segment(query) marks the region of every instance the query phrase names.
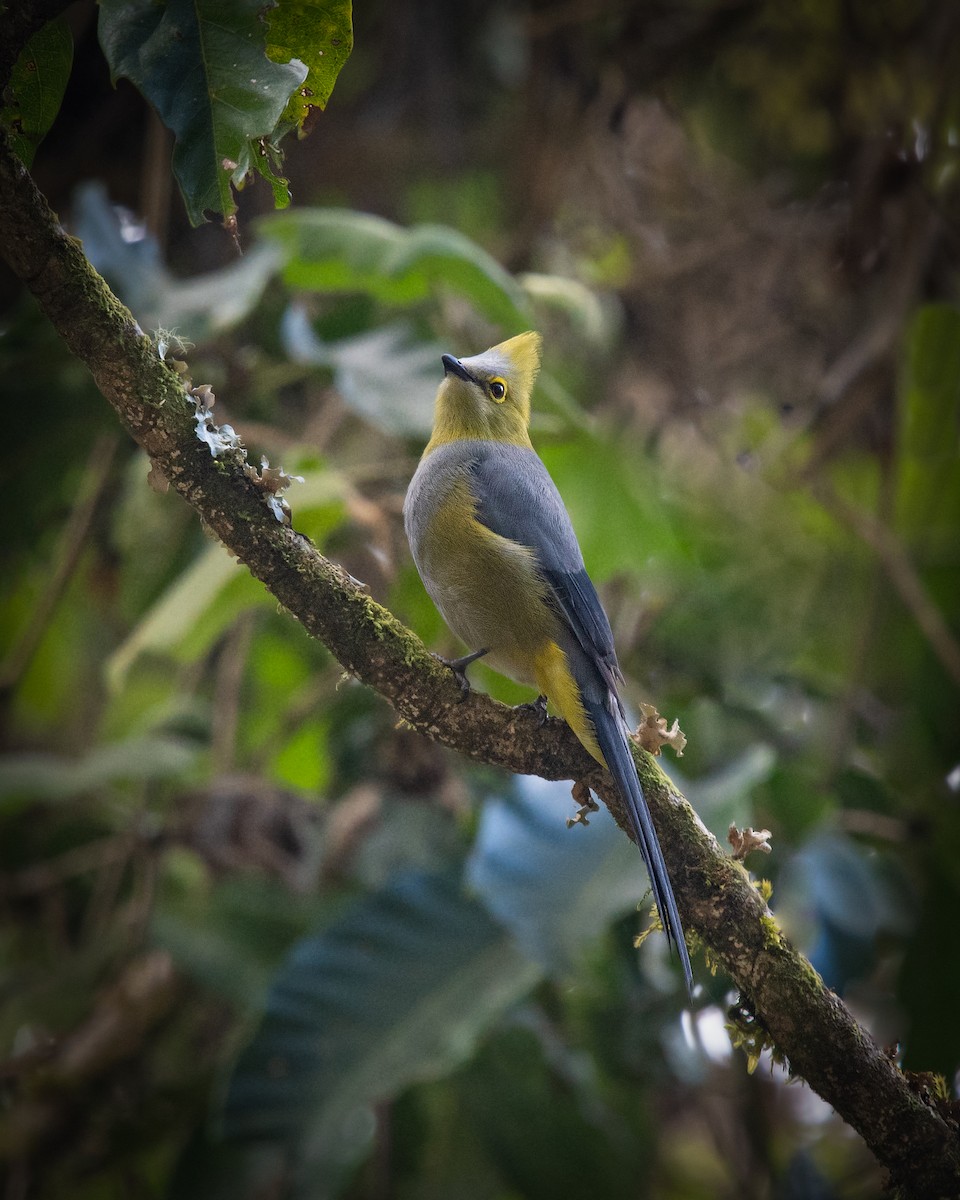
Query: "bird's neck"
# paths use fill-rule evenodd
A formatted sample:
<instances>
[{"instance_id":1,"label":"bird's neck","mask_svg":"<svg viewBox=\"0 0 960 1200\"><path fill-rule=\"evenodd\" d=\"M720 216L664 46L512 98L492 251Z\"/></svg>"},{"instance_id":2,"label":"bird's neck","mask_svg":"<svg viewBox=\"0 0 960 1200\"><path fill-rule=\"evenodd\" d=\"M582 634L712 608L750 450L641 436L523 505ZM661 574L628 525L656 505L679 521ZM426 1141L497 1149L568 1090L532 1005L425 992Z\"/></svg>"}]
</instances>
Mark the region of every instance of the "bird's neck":
<instances>
[{"instance_id":1,"label":"bird's neck","mask_svg":"<svg viewBox=\"0 0 960 1200\"><path fill-rule=\"evenodd\" d=\"M424 451L425 455L440 446L460 441L471 440L491 441L523 446L532 449L528 431L524 426L513 429L500 429L492 428L482 423L464 421L458 414L440 410L436 415L431 437Z\"/></svg>"}]
</instances>

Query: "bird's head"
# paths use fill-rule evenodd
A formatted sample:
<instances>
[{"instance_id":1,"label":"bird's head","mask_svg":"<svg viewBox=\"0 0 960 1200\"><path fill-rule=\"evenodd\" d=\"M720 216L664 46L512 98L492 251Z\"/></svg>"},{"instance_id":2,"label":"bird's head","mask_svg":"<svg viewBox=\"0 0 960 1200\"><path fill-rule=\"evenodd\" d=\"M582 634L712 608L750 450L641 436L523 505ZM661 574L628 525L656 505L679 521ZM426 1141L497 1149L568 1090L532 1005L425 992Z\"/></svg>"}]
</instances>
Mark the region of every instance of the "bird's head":
<instances>
[{"instance_id":1,"label":"bird's head","mask_svg":"<svg viewBox=\"0 0 960 1200\"><path fill-rule=\"evenodd\" d=\"M529 331L511 338L473 357L458 359L448 354L442 356L444 375L437 394L433 435L428 450L439 444L470 438L500 441L512 444L529 445L530 398L540 364L540 334Z\"/></svg>"}]
</instances>

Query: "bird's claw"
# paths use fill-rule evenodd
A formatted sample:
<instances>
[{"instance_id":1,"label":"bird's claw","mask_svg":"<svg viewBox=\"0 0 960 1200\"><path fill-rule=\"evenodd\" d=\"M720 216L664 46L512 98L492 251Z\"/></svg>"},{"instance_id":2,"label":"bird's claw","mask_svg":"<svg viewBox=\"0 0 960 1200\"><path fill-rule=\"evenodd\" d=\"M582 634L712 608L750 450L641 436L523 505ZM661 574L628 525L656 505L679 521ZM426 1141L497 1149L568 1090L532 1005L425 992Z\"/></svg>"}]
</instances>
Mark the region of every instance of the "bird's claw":
<instances>
[{"instance_id":1,"label":"bird's claw","mask_svg":"<svg viewBox=\"0 0 960 1200\"><path fill-rule=\"evenodd\" d=\"M515 706L515 711L530 711L534 713L538 720L538 728L543 726L547 718L547 697L541 693L534 701L526 702L519 704Z\"/></svg>"},{"instance_id":2,"label":"bird's claw","mask_svg":"<svg viewBox=\"0 0 960 1200\"><path fill-rule=\"evenodd\" d=\"M456 659L447 659L438 654L432 654L438 661L451 670L460 688L459 702L463 701L471 690L471 686L466 676L466 668L471 664L488 653L488 649L484 648Z\"/></svg>"}]
</instances>

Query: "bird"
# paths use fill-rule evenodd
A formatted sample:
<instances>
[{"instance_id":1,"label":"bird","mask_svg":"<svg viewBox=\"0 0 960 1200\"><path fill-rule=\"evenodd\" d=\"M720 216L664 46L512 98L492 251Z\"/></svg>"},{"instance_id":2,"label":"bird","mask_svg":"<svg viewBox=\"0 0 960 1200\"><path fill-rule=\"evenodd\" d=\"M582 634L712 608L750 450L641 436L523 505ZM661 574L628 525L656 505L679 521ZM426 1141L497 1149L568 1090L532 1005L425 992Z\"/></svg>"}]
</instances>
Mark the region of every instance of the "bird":
<instances>
[{"instance_id":1,"label":"bird","mask_svg":"<svg viewBox=\"0 0 960 1200\"><path fill-rule=\"evenodd\" d=\"M442 354L443 376L436 396L433 429L404 500L404 526L416 566L427 592L452 632L470 649L466 655L447 662L467 691L466 667L481 658L500 673L537 688L541 722L548 704L566 720L590 755L611 772L644 860L664 932L679 956L688 992L692 995L693 977L675 896L656 831L633 761L620 689L623 683L609 620L585 567L582 553L563 499L529 438L531 398L541 359L541 335L527 330L469 358Z\"/></svg>"}]
</instances>

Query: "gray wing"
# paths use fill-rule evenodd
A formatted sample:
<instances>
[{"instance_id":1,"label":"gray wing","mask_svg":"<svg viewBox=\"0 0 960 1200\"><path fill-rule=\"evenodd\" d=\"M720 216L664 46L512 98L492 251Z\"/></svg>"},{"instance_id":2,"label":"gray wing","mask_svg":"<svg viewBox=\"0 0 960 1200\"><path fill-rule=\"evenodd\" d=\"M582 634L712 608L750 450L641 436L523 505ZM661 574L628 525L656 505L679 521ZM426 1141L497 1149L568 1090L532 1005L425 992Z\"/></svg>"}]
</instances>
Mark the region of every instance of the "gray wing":
<instances>
[{"instance_id":1,"label":"gray wing","mask_svg":"<svg viewBox=\"0 0 960 1200\"><path fill-rule=\"evenodd\" d=\"M484 443L470 466L471 488L477 501L477 519L495 533L531 549L535 554L543 577L549 585L558 612L606 684L615 693L622 678L617 661L610 624L594 586L585 569L580 548L560 494L539 457L531 449L492 442Z\"/></svg>"}]
</instances>

